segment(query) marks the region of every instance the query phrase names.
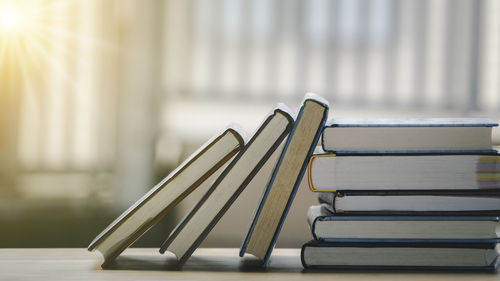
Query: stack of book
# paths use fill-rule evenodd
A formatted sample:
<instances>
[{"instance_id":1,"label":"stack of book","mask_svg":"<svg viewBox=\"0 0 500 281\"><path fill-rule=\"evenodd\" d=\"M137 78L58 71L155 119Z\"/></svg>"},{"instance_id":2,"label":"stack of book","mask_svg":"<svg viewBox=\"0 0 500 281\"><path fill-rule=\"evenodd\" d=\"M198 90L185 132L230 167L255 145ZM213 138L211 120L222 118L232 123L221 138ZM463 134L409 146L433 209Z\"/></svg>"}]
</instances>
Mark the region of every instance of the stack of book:
<instances>
[{"instance_id":1,"label":"stack of book","mask_svg":"<svg viewBox=\"0 0 500 281\"><path fill-rule=\"evenodd\" d=\"M418 269L496 270L499 260L497 250L500 208L500 158L498 149L492 146L491 139L492 127L497 126L492 120L481 118L432 118L428 119L333 119L326 124L322 134L322 145L310 159L308 176L311 190L319 193L320 205L309 207L308 219L314 239L302 246L301 256L305 268Z\"/></svg>"},{"instance_id":2,"label":"stack of book","mask_svg":"<svg viewBox=\"0 0 500 281\"><path fill-rule=\"evenodd\" d=\"M209 140L178 167L124 212L89 244L89 250L98 250L104 257L103 266L112 264L119 255L152 227L175 206L205 181L215 178L206 192L168 235L160 248L161 253L168 251L176 255L179 267L184 264L271 156L276 149L283 147L266 186L240 251L240 256L251 254L259 259L262 266L267 264L297 190L309 164L309 182L312 190L319 192L320 205L311 207L308 216L314 239L304 245L301 252L303 265L307 268L370 268L495 269L499 259L495 248L499 239L495 229L499 226L500 202L500 158L498 150L491 146L491 128L498 125L487 119L466 119L356 120L336 119L325 125L329 109L328 101L309 93L305 97L296 118L285 105L279 104L266 116L257 130L248 140L237 126L231 126ZM322 149L313 154L321 135Z\"/></svg>"}]
</instances>

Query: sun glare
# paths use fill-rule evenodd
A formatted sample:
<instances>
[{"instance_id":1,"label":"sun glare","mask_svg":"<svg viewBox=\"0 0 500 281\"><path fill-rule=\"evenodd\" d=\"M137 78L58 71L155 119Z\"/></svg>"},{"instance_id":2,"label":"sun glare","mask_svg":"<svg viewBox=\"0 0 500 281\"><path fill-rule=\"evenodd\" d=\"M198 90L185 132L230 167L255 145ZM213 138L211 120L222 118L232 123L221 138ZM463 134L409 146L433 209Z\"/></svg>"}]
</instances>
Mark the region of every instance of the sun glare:
<instances>
[{"instance_id":1,"label":"sun glare","mask_svg":"<svg viewBox=\"0 0 500 281\"><path fill-rule=\"evenodd\" d=\"M97 47L101 43L86 34L80 34L75 27L82 21L79 12L80 5L84 1L58 0L0 0L0 71L7 66L13 66L23 72L23 81L28 84L29 74L36 72L36 75L43 75L48 71L56 71L65 76L64 64L66 59L73 59L72 49L66 46L72 45Z\"/></svg>"},{"instance_id":2,"label":"sun glare","mask_svg":"<svg viewBox=\"0 0 500 281\"><path fill-rule=\"evenodd\" d=\"M21 12L17 7L13 6L9 6L7 7L2 7L0 11L0 25L3 30L10 31L15 31L22 26L22 17Z\"/></svg>"},{"instance_id":3,"label":"sun glare","mask_svg":"<svg viewBox=\"0 0 500 281\"><path fill-rule=\"evenodd\" d=\"M35 12L39 9L39 2L33 1L12 1L0 0L0 69L6 70L6 67L14 67L15 69L24 68L31 64L31 58L28 58L29 52L28 47L32 48L32 44L27 43L33 41L37 28L39 17Z\"/></svg>"},{"instance_id":4,"label":"sun glare","mask_svg":"<svg viewBox=\"0 0 500 281\"><path fill-rule=\"evenodd\" d=\"M22 77L21 83L26 86L46 83L43 78L46 74L62 77L65 83L73 86L74 82L66 68L69 62L80 62L75 56L75 50L92 52L114 51L115 47L97 38L87 27L89 23L88 15L84 14L81 9L88 1L68 0L0 0L0 82L5 73L16 73L16 77ZM96 0L92 2L97 6L100 1Z\"/></svg>"}]
</instances>

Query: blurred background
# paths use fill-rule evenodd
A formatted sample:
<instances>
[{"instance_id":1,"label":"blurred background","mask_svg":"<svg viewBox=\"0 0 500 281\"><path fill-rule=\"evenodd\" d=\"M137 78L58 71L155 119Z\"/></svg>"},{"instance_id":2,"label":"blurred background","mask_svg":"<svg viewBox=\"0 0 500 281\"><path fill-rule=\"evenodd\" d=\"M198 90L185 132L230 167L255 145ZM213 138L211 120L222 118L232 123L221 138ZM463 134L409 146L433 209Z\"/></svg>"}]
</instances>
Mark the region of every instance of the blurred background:
<instances>
[{"instance_id":1,"label":"blurred background","mask_svg":"<svg viewBox=\"0 0 500 281\"><path fill-rule=\"evenodd\" d=\"M314 92L328 99L332 108L329 117L488 117L500 122L500 1L490 0L406 0L170 0L162 1L114 0L56 0L0 1L0 247L86 247L102 229L208 139L232 122L239 123L250 135L277 102L284 102L296 111L305 92ZM209 247L240 247L272 166L271 160L230 209L202 245ZM306 208L317 200L304 184L300 189L278 241L279 247L297 247L311 238L306 221ZM158 247L173 227L207 188L206 183L134 245ZM500 135L496 128L493 142L500 145Z\"/></svg>"}]
</instances>

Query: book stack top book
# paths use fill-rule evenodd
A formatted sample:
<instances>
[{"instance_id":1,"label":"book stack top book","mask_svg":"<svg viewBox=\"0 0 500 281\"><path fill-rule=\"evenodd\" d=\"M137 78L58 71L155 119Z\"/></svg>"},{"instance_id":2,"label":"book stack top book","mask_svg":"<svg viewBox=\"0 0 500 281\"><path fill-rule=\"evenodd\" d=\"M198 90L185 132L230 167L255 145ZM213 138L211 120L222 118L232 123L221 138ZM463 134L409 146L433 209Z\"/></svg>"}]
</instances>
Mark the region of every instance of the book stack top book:
<instances>
[{"instance_id":1,"label":"book stack top book","mask_svg":"<svg viewBox=\"0 0 500 281\"><path fill-rule=\"evenodd\" d=\"M492 148L491 136L493 127L499 126L489 118L333 118L327 122L322 135L322 148L327 152L347 154L362 153L451 153L455 154L464 153L491 153Z\"/></svg>"}]
</instances>

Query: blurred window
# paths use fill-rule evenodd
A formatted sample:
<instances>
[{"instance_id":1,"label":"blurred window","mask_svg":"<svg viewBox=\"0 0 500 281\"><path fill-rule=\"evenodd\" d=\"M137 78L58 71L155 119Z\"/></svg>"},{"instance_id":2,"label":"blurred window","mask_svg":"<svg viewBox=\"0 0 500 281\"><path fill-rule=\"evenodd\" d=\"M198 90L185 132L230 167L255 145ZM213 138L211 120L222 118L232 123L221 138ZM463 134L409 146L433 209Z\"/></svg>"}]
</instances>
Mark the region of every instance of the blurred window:
<instances>
[{"instance_id":1,"label":"blurred window","mask_svg":"<svg viewBox=\"0 0 500 281\"><path fill-rule=\"evenodd\" d=\"M162 4L164 25L157 36L163 42L161 51L154 59L161 65L161 93L149 93L146 87L141 95L150 94L161 100L158 104L158 120L162 123L166 106L176 101L232 101L236 104L288 102L297 102L306 91L316 92L326 97L337 107L375 108L385 112L395 109L421 110L464 115L496 115L500 107L500 1L440 0L436 1L418 0L334 0L167 0ZM19 103L19 120L15 137L17 154L11 161L18 167L18 192L21 197L104 198L110 194L117 157L125 148L119 146L117 130L125 120L118 117L131 112L122 112L120 94L124 85L123 68L127 59L121 44L135 24L136 16L141 7L140 1L34 1L30 2L42 5L40 26L26 41L26 53L21 64L25 88ZM162 135L166 130L162 124L152 128L154 135ZM177 142L171 138L166 142Z\"/></svg>"}]
</instances>

